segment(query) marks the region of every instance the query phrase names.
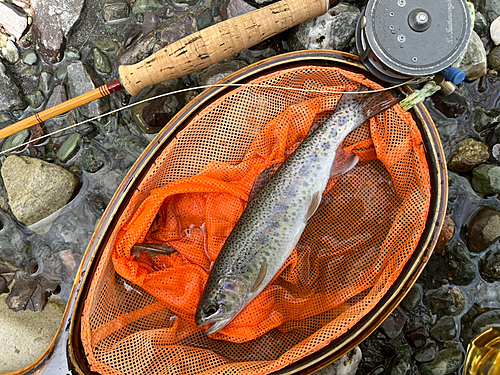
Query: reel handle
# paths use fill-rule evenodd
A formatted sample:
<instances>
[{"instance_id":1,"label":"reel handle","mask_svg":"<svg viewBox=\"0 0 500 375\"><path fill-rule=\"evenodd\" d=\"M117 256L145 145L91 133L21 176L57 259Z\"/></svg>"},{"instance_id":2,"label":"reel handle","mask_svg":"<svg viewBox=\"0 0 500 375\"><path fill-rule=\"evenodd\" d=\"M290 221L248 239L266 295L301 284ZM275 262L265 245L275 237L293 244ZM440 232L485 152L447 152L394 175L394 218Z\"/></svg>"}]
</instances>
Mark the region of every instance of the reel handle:
<instances>
[{"instance_id":1,"label":"reel handle","mask_svg":"<svg viewBox=\"0 0 500 375\"><path fill-rule=\"evenodd\" d=\"M282 0L249 13L224 21L202 30L173 43L140 62L132 65L123 65L118 69L121 83L128 93L134 96L147 87L198 71L234 55L298 24L323 14L331 7L338 4L340 0Z\"/></svg>"}]
</instances>

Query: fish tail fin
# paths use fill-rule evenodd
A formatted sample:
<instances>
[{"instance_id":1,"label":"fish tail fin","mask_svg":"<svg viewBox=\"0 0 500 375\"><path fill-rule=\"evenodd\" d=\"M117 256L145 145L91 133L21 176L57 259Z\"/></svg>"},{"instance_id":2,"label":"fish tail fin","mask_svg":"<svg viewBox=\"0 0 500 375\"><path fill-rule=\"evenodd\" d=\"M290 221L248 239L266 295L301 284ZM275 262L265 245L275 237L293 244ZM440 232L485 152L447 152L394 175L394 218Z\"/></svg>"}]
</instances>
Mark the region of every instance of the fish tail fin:
<instances>
[{"instance_id":1,"label":"fish tail fin","mask_svg":"<svg viewBox=\"0 0 500 375\"><path fill-rule=\"evenodd\" d=\"M362 85L357 89L353 91L344 93L338 103L336 108L336 112L348 111L352 111L362 116L365 121L385 111L405 98L405 95L399 90L391 90L372 92L365 92L372 90L367 87Z\"/></svg>"}]
</instances>

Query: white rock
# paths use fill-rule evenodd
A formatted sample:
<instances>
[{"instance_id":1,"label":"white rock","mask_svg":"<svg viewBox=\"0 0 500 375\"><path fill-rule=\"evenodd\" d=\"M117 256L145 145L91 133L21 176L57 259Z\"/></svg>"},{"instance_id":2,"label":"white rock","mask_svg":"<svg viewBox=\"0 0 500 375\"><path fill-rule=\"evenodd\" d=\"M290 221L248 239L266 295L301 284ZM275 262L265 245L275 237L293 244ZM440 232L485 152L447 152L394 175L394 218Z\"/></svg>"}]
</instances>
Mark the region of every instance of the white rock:
<instances>
[{"instance_id":1,"label":"white rock","mask_svg":"<svg viewBox=\"0 0 500 375\"><path fill-rule=\"evenodd\" d=\"M362 358L362 352L358 346L351 351L346 354L338 360L332 364L322 369L315 373L317 375L355 375L360 362Z\"/></svg>"},{"instance_id":2,"label":"white rock","mask_svg":"<svg viewBox=\"0 0 500 375\"><path fill-rule=\"evenodd\" d=\"M500 43L500 17L498 17L491 23L490 28L490 34L493 41L495 45L499 45Z\"/></svg>"},{"instance_id":3,"label":"white rock","mask_svg":"<svg viewBox=\"0 0 500 375\"><path fill-rule=\"evenodd\" d=\"M456 67L462 70L466 75L466 80L472 81L483 76L487 73L487 57L485 49L481 39L475 31L472 31L470 40L467 47L462 59Z\"/></svg>"},{"instance_id":4,"label":"white rock","mask_svg":"<svg viewBox=\"0 0 500 375\"><path fill-rule=\"evenodd\" d=\"M3 25L6 31L17 39L20 39L24 32L28 26L28 18L26 14L19 8L15 5L3 2L0 2L0 25Z\"/></svg>"}]
</instances>

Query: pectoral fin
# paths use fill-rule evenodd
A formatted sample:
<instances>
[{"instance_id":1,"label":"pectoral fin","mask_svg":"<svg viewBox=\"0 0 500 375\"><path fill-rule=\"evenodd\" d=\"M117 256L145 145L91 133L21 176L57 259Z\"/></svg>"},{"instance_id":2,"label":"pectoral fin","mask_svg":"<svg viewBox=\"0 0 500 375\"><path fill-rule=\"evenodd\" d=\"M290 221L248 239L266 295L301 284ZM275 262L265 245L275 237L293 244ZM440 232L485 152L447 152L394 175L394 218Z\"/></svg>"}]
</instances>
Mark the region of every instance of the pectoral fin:
<instances>
[{"instance_id":1,"label":"pectoral fin","mask_svg":"<svg viewBox=\"0 0 500 375\"><path fill-rule=\"evenodd\" d=\"M251 291L252 293L260 286L264 279L267 273L267 260L263 260L265 261L261 264L261 267L258 275L253 286Z\"/></svg>"},{"instance_id":2,"label":"pectoral fin","mask_svg":"<svg viewBox=\"0 0 500 375\"><path fill-rule=\"evenodd\" d=\"M347 151L341 146L340 146L336 154L335 160L332 166L330 173L330 179L341 175L347 172L353 168L359 161L359 157Z\"/></svg>"},{"instance_id":3,"label":"pectoral fin","mask_svg":"<svg viewBox=\"0 0 500 375\"><path fill-rule=\"evenodd\" d=\"M316 211L318 208L320 204L322 197L322 193L319 191L318 191L314 193L312 197L311 203L305 217L306 221L308 221Z\"/></svg>"}]
</instances>

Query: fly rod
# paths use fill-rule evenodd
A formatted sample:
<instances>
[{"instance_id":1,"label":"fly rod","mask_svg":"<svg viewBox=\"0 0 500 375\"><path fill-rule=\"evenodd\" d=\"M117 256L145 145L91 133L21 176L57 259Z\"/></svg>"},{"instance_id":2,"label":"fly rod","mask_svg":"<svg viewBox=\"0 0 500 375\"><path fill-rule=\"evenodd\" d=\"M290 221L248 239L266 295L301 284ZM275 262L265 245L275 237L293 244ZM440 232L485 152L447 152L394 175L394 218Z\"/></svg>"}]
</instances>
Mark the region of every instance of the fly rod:
<instances>
[{"instance_id":1,"label":"fly rod","mask_svg":"<svg viewBox=\"0 0 500 375\"><path fill-rule=\"evenodd\" d=\"M275 3L240 16L219 23L183 38L171 44L140 62L132 65L123 65L119 67L119 79L99 87L93 90L59 104L4 128L0 130L0 140L15 133L25 129L117 91L124 89L134 97L144 88L198 71L232 56L294 26L323 14L332 7L338 4L341 0L282 0Z\"/></svg>"}]
</instances>

